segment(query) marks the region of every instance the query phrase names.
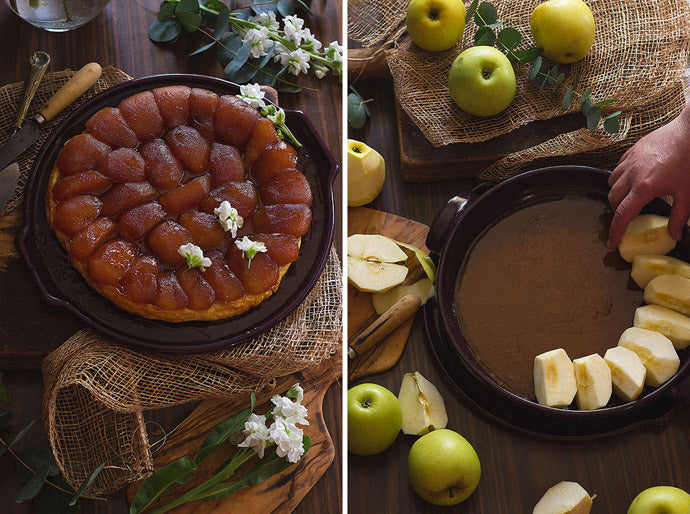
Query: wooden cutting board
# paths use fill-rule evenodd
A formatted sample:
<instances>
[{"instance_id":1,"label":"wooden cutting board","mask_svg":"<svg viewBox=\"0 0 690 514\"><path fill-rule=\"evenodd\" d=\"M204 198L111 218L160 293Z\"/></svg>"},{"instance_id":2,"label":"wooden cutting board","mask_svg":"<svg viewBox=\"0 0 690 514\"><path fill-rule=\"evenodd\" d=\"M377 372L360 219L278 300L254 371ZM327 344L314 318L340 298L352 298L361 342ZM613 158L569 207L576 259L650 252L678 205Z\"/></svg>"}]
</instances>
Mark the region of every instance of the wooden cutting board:
<instances>
[{"instance_id":1,"label":"wooden cutting board","mask_svg":"<svg viewBox=\"0 0 690 514\"><path fill-rule=\"evenodd\" d=\"M429 227L421 223L380 211L363 207L348 208L348 235L357 234L380 234L417 247L428 253L425 242ZM393 367L399 359L405 347L415 316L413 316L390 334L376 346L355 360L349 360L348 375L351 381L368 375L385 371ZM348 340L360 333L377 318L371 299L371 293L361 292L348 283ZM407 258L406 264L410 270L405 283L412 283L424 277L424 273L417 259L413 255Z\"/></svg>"},{"instance_id":2,"label":"wooden cutting board","mask_svg":"<svg viewBox=\"0 0 690 514\"><path fill-rule=\"evenodd\" d=\"M266 411L272 395L285 392L298 381L304 388L303 404L307 406L309 425L304 428L305 435L311 436L311 446L305 456L296 464L253 488L241 490L225 499L187 503L170 512L194 514L235 512L240 513L290 513L318 481L331 464L335 455L336 447L325 424L323 414L323 401L326 391L342 376L341 353L340 349L337 354L314 368L278 379L275 387L257 393L255 412L262 413ZM161 450L154 454L154 469L160 469L185 455L194 456L208 433L215 425L248 406L248 398L235 401L211 400L200 402L192 412L167 439ZM170 501L184 492L210 478L233 447L228 443L206 459L187 484L176 486L164 497L164 501ZM127 497L130 504L141 482L130 484L127 490Z\"/></svg>"}]
</instances>

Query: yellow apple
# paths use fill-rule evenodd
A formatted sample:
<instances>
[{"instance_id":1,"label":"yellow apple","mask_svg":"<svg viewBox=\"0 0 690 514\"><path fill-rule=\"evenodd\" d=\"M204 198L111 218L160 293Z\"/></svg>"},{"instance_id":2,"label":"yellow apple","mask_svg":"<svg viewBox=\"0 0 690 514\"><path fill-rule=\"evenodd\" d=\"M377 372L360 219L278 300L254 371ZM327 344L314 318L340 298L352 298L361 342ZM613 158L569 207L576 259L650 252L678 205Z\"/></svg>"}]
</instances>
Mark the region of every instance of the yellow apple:
<instances>
[{"instance_id":1,"label":"yellow apple","mask_svg":"<svg viewBox=\"0 0 690 514\"><path fill-rule=\"evenodd\" d=\"M442 51L447 50L455 46L462 36L465 26L466 8L461 0L411 0L407 8L406 21L408 33L415 44L424 50L433 51Z\"/></svg>"},{"instance_id":2,"label":"yellow apple","mask_svg":"<svg viewBox=\"0 0 690 514\"><path fill-rule=\"evenodd\" d=\"M672 486L655 486L642 491L632 502L627 512L629 514L685 514L690 513L690 494L683 490Z\"/></svg>"},{"instance_id":3,"label":"yellow apple","mask_svg":"<svg viewBox=\"0 0 690 514\"><path fill-rule=\"evenodd\" d=\"M477 116L491 116L499 113L507 108L513 100L516 90L516 79L512 65L506 56L496 48L487 46L475 46L467 49L458 55L451 67L449 75L449 88L452 99L462 110Z\"/></svg>"},{"instance_id":4,"label":"yellow apple","mask_svg":"<svg viewBox=\"0 0 690 514\"><path fill-rule=\"evenodd\" d=\"M362 206L374 200L381 191L385 178L385 162L383 158L376 150L361 142L349 138L348 143L348 206Z\"/></svg>"},{"instance_id":5,"label":"yellow apple","mask_svg":"<svg viewBox=\"0 0 690 514\"><path fill-rule=\"evenodd\" d=\"M381 452L388 448L396 439L402 425L402 412L399 400L391 391L380 385L372 383L363 383L349 389L347 402L348 414L348 451L358 455L373 455Z\"/></svg>"},{"instance_id":6,"label":"yellow apple","mask_svg":"<svg viewBox=\"0 0 690 514\"><path fill-rule=\"evenodd\" d=\"M581 0L549 0L538 5L531 14L530 23L532 34L535 41L544 51L544 55L550 59L559 63L572 63L580 60L585 57L593 43L595 32L595 23L593 15L589 7Z\"/></svg>"}]
</instances>

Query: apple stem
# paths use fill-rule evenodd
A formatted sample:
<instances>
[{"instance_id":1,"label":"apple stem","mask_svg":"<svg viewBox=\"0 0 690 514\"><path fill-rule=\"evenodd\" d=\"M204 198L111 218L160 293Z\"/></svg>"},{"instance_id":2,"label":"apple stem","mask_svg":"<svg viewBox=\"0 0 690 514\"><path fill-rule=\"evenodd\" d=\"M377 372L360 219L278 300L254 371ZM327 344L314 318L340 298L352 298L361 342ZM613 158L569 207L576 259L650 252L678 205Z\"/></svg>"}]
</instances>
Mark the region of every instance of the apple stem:
<instances>
[{"instance_id":1,"label":"apple stem","mask_svg":"<svg viewBox=\"0 0 690 514\"><path fill-rule=\"evenodd\" d=\"M433 7L429 9L428 13L428 17L432 20L437 20L439 16L439 11L437 8Z\"/></svg>"}]
</instances>

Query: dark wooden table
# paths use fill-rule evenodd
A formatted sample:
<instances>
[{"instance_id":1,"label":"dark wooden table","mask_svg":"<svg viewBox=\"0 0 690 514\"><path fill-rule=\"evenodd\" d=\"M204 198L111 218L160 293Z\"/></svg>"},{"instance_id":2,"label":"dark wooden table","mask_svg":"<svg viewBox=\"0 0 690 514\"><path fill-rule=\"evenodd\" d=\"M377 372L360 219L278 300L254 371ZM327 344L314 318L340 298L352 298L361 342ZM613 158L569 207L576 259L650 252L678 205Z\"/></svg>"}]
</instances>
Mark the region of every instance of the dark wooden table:
<instances>
[{"instance_id":1,"label":"dark wooden table","mask_svg":"<svg viewBox=\"0 0 690 514\"><path fill-rule=\"evenodd\" d=\"M645 488L656 485L674 485L690 492L690 406L676 413L666 427L646 426L627 433L602 439L568 442L548 440L522 435L492 421L457 396L450 383L446 381L426 342L420 313L418 313L405 350L399 363L390 371L365 378L347 387L363 382L375 382L398 394L404 372L418 371L438 387L445 400L449 417L448 428L457 431L469 440L479 455L482 467L482 476L478 489L467 501L452 509L431 506L416 495L409 485L406 472L408 452L416 437L401 434L390 448L376 456L365 457L348 454L348 511L359 514L390 512L453 512L495 514L529 514L540 497L549 487L562 480L578 481L590 494L598 494L592 512L604 514L624 513L635 496ZM355 86L365 100L374 98L369 105L373 117L364 129L350 132L349 137L366 142L381 153L386 160L387 176L382 194L369 206L428 224L450 197L467 191L474 185L472 180L418 184L406 184L400 179L394 99L391 82L381 81L357 82Z\"/></svg>"},{"instance_id":2,"label":"dark wooden table","mask_svg":"<svg viewBox=\"0 0 690 514\"><path fill-rule=\"evenodd\" d=\"M0 60L0 85L24 80L29 56L36 50L48 51L52 59L49 71L78 68L90 61L114 65L135 78L154 74L180 72L202 74L223 77L222 69L211 53L189 58L191 51L207 42L200 36L173 47L154 44L148 40L147 31L159 3L155 0L116 0L111 2L100 16L85 26L65 34L52 34L33 27L17 18L4 2L0 2L0 44L3 54ZM82 326L74 316L46 303L32 282L23 264L17 261L7 273L0 272L0 351L5 341L21 341L28 349L37 348L38 355L18 364L33 370L7 371L18 363L0 362L0 371L4 371L4 380L12 395L11 409L14 414L13 427L22 427L34 418L39 422L18 446L47 445L41 422L42 377L36 366L40 354L57 346ZM338 79L330 78L319 81L311 77L299 81L319 91L304 91L297 95L283 94L279 100L285 108L302 110L308 115L336 158L340 162L341 88ZM335 461L320 481L294 512L315 512L332 513L340 511L341 488L340 452L337 448ZM341 9L335 0L315 0L310 3L315 15L307 24L325 44L337 39L341 42L340 31ZM0 512L27 513L36 511L36 502L15 503L14 499L21 486L15 476L13 459L5 453L0 459ZM342 389L339 384L329 389L324 402L324 414L334 440L338 446L341 440L340 398ZM107 503L84 502L83 512L118 513L129 511L123 492L111 496ZM177 425L192 407L163 410L154 417L168 430ZM340 204L341 187L337 186L337 218L335 242L341 241ZM0 411L6 407L0 403Z\"/></svg>"}]
</instances>

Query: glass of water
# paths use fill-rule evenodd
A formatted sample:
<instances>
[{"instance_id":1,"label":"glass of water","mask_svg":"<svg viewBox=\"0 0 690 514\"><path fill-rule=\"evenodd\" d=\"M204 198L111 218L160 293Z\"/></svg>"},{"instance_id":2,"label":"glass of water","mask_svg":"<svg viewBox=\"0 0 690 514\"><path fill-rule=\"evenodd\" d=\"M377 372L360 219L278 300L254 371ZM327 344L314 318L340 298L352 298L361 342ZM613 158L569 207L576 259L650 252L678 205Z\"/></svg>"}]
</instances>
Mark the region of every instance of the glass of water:
<instances>
[{"instance_id":1,"label":"glass of water","mask_svg":"<svg viewBox=\"0 0 690 514\"><path fill-rule=\"evenodd\" d=\"M24 20L33 25L51 32L65 32L76 28L88 22L100 14L110 0L5 0L12 10Z\"/></svg>"}]
</instances>

